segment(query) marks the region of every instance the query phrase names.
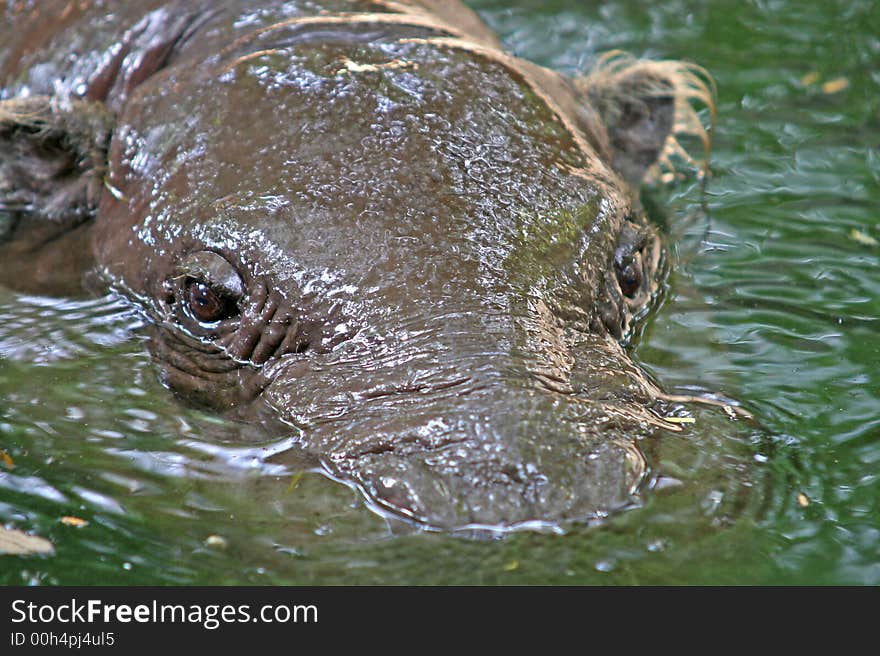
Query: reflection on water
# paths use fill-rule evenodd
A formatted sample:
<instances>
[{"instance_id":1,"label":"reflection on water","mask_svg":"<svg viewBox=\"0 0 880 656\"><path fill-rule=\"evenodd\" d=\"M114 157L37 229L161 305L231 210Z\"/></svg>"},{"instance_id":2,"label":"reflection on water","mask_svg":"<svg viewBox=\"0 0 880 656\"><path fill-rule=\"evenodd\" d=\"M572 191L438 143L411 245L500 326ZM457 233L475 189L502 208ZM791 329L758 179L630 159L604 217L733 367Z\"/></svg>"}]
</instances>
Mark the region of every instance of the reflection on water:
<instances>
[{"instance_id":1,"label":"reflection on water","mask_svg":"<svg viewBox=\"0 0 880 656\"><path fill-rule=\"evenodd\" d=\"M701 63L719 83L719 123L713 150L713 177L705 195L687 181L648 193L670 234L678 239L667 299L634 349L638 358L669 392L719 392L743 402L757 416L757 424L732 423L709 409L691 408L698 423L684 432L644 445L662 475L643 507L591 527L572 527L565 535L515 534L501 540L471 541L439 534L414 532L369 513L357 492L270 456L291 448L292 435L268 435L181 405L159 382L138 334L139 318L112 297L75 301L28 297L0 291L0 446L13 464L0 464L0 522L48 537L57 547L53 558L0 559L1 583L695 583L880 583L878 481L880 454L880 265L878 200L880 196L880 39L872 2L792 3L699 3L675 0L654 6L620 1L602 3L481 0L475 3L516 53L571 73L589 64L596 52L613 48ZM83 518L83 528L61 523L63 515Z\"/></svg>"}]
</instances>

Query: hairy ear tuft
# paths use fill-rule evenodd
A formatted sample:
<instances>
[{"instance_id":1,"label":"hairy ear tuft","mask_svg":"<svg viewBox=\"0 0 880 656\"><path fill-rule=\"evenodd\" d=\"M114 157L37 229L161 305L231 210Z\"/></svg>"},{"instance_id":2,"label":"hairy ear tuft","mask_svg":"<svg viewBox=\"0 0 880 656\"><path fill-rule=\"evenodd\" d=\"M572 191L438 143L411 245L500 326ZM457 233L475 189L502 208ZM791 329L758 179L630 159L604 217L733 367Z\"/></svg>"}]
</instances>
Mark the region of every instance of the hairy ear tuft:
<instances>
[{"instance_id":1,"label":"hairy ear tuft","mask_svg":"<svg viewBox=\"0 0 880 656\"><path fill-rule=\"evenodd\" d=\"M111 125L110 118L102 103L87 101L57 102L47 96L0 101L0 284L27 293L71 295L83 292L83 276L94 264L91 245L91 229L101 193Z\"/></svg>"},{"instance_id":2,"label":"hairy ear tuft","mask_svg":"<svg viewBox=\"0 0 880 656\"><path fill-rule=\"evenodd\" d=\"M21 219L50 221L58 223L78 223L93 216L100 193L112 120L102 104L89 101L58 102L51 98L41 96L29 98L17 98L0 101L0 211L22 215Z\"/></svg>"},{"instance_id":3,"label":"hairy ear tuft","mask_svg":"<svg viewBox=\"0 0 880 656\"><path fill-rule=\"evenodd\" d=\"M638 186L647 178L675 171L674 159L680 159L706 173L708 169L711 147L711 132L714 128L716 91L714 81L703 68L688 62L640 60L619 50L604 54L589 74L575 80L575 85L583 100L598 111L607 129L613 153L612 165L632 186ZM682 135L691 135L700 140L704 151L704 160L698 163L678 141ZM709 109L711 124L709 130L704 126L697 112L699 104Z\"/></svg>"}]
</instances>

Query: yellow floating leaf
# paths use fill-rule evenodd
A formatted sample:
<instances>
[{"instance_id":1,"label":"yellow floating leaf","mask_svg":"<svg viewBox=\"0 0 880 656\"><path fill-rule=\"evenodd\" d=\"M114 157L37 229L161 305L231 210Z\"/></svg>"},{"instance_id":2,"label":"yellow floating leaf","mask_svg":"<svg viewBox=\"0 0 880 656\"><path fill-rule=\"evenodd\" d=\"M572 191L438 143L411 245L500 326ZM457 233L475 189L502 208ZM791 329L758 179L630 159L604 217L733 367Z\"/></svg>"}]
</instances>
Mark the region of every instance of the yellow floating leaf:
<instances>
[{"instance_id":1,"label":"yellow floating leaf","mask_svg":"<svg viewBox=\"0 0 880 656\"><path fill-rule=\"evenodd\" d=\"M821 89L824 94L835 94L848 88L850 83L848 79L844 77L839 77L832 80L830 80L822 84Z\"/></svg>"},{"instance_id":2,"label":"yellow floating leaf","mask_svg":"<svg viewBox=\"0 0 880 656\"><path fill-rule=\"evenodd\" d=\"M519 568L519 560L513 560L503 565L502 569L507 572L514 571Z\"/></svg>"},{"instance_id":3,"label":"yellow floating leaf","mask_svg":"<svg viewBox=\"0 0 880 656\"><path fill-rule=\"evenodd\" d=\"M13 460L4 450L0 449L0 461L9 469L15 469L15 464Z\"/></svg>"},{"instance_id":4,"label":"yellow floating leaf","mask_svg":"<svg viewBox=\"0 0 880 656\"><path fill-rule=\"evenodd\" d=\"M801 78L800 83L804 86L810 86L816 83L821 78L818 72L813 71L806 74Z\"/></svg>"},{"instance_id":5,"label":"yellow floating leaf","mask_svg":"<svg viewBox=\"0 0 880 656\"><path fill-rule=\"evenodd\" d=\"M810 501L808 497L803 493L799 493L797 496L797 500L798 504L802 507L806 507L810 505Z\"/></svg>"},{"instance_id":6,"label":"yellow floating leaf","mask_svg":"<svg viewBox=\"0 0 880 656\"><path fill-rule=\"evenodd\" d=\"M869 246L876 246L880 245L880 242L876 239L865 233L855 228L850 231L850 237L854 240L861 244Z\"/></svg>"},{"instance_id":7,"label":"yellow floating leaf","mask_svg":"<svg viewBox=\"0 0 880 656\"><path fill-rule=\"evenodd\" d=\"M17 529L7 529L0 525L0 556L5 554L13 555L50 554L54 552L54 547L51 542L38 536L34 536Z\"/></svg>"},{"instance_id":8,"label":"yellow floating leaf","mask_svg":"<svg viewBox=\"0 0 880 656\"><path fill-rule=\"evenodd\" d=\"M64 516L60 519L62 523L69 526L79 527L83 527L87 526L89 522L81 518L73 516Z\"/></svg>"},{"instance_id":9,"label":"yellow floating leaf","mask_svg":"<svg viewBox=\"0 0 880 656\"><path fill-rule=\"evenodd\" d=\"M690 424L695 423L696 419L692 417L666 417L663 419L667 422L675 424Z\"/></svg>"},{"instance_id":10,"label":"yellow floating leaf","mask_svg":"<svg viewBox=\"0 0 880 656\"><path fill-rule=\"evenodd\" d=\"M301 471L295 474L291 479L291 481L288 487L286 492L290 493L297 488L305 472Z\"/></svg>"}]
</instances>

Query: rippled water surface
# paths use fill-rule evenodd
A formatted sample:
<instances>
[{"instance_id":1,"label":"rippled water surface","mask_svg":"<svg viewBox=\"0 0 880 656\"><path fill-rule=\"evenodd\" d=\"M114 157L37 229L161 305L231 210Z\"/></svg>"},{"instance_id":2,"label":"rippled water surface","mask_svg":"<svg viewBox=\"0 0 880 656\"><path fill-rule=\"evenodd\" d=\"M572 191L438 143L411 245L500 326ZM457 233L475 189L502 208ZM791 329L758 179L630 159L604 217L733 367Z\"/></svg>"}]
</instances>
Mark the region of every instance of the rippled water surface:
<instances>
[{"instance_id":1,"label":"rippled water surface","mask_svg":"<svg viewBox=\"0 0 880 656\"><path fill-rule=\"evenodd\" d=\"M179 404L159 382L137 332L139 318L112 297L75 301L22 296L0 290L0 446L14 465L0 464L0 522L48 537L57 547L54 557L0 558L0 583L257 583L633 583L879 584L880 580L880 84L880 17L875 2L618 2L481 0L473 3L515 53L572 74L585 68L600 51L619 48L654 57L692 60L710 69L719 86L718 122L713 151L713 176L705 193L688 180L647 191L647 204L674 240L674 268L665 302L634 349L637 357L668 391L717 392L739 400L756 414L756 423L732 422L712 410L694 409L697 424L646 448L667 478L685 481L647 494L644 506L594 526L573 528L563 535L520 533L498 540L473 540L409 530L378 517L347 487L272 459L289 444ZM87 520L82 528L61 522L66 515Z\"/></svg>"}]
</instances>

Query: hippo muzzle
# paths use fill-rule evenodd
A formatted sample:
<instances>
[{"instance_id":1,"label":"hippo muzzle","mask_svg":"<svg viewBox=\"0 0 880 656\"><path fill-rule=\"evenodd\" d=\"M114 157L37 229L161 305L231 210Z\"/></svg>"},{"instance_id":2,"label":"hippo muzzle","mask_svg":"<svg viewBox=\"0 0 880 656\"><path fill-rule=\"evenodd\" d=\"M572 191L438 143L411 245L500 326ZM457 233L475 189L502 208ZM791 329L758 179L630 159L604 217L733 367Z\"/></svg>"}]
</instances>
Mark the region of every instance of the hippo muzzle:
<instances>
[{"instance_id":1,"label":"hippo muzzle","mask_svg":"<svg viewBox=\"0 0 880 656\"><path fill-rule=\"evenodd\" d=\"M623 389L608 377L608 395L600 401L589 398L597 390L586 390L545 358L552 353L520 352L501 339L475 339L470 349L462 332L447 335L447 347L436 348L442 339L430 331L405 344L356 344L330 355L288 365L266 391L267 401L278 408L298 408L290 420L301 432L303 444L322 455L322 465L332 476L357 484L376 505L417 520L422 525L445 528L517 526L594 518L637 502L637 490L649 472L637 440L650 434L651 418L632 410L632 401L613 397ZM580 344L582 355L607 346Z\"/></svg>"},{"instance_id":2,"label":"hippo muzzle","mask_svg":"<svg viewBox=\"0 0 880 656\"><path fill-rule=\"evenodd\" d=\"M639 489L651 472L639 442L666 424L653 409L660 393L622 348L657 295L664 269L660 239L639 208L636 189L648 166L660 158L694 77L677 64L627 61L575 81L502 53L490 32L468 11L457 23L446 2L354 3L351 13L318 12L310 3L268 3L264 12L245 12L253 3L228 2L182 19L163 6L142 18L111 84L100 75L81 89L82 102L98 102L114 116L98 202L90 206L95 184L75 197L77 212L89 207L94 268L150 317L151 348L165 382L180 396L242 420L270 420L292 432L329 475L361 488L374 507L434 528L535 526L595 518L637 502ZM33 135L13 126L22 119L8 109L0 137L32 143ZM0 155L0 194L20 174ZM49 194L32 183L32 208ZM70 110L54 101L45 121Z\"/></svg>"}]
</instances>

